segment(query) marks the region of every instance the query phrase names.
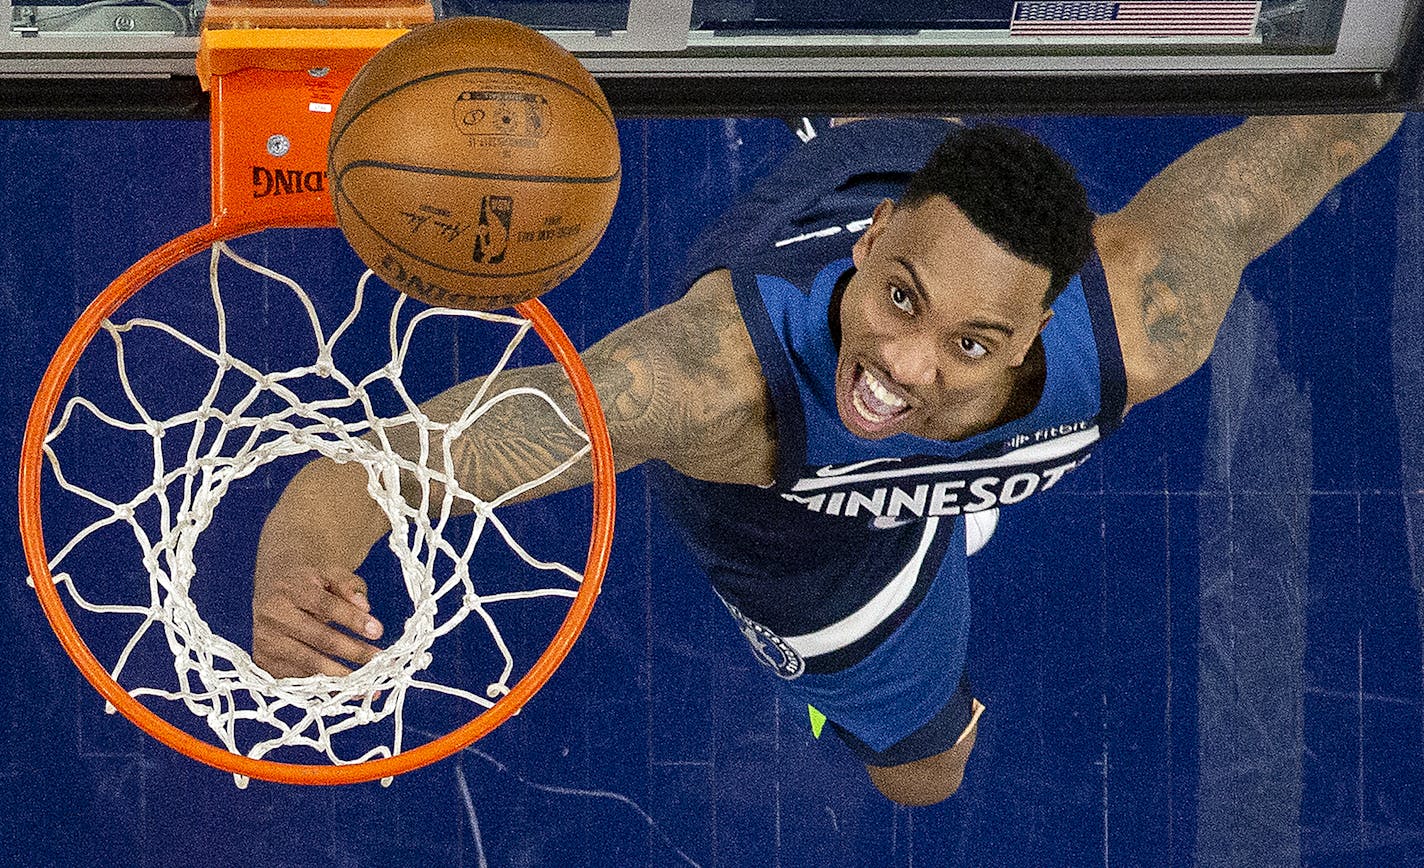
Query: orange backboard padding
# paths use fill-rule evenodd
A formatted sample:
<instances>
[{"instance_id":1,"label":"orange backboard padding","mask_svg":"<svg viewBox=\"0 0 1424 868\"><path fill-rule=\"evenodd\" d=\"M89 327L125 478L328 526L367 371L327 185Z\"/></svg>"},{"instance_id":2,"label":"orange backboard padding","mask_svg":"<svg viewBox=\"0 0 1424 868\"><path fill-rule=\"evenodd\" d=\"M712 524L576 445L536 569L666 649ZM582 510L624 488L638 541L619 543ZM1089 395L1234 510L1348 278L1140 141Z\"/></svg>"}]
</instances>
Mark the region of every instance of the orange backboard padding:
<instances>
[{"instance_id":1,"label":"orange backboard padding","mask_svg":"<svg viewBox=\"0 0 1424 868\"><path fill-rule=\"evenodd\" d=\"M288 0L212 0L206 12L196 62L203 89L212 91L212 224L223 227L328 226L336 224L326 180L327 147L336 106L353 78L371 57L413 26L434 21L430 0L327 0L320 5Z\"/></svg>"},{"instance_id":2,"label":"orange backboard padding","mask_svg":"<svg viewBox=\"0 0 1424 868\"><path fill-rule=\"evenodd\" d=\"M342 94L361 66L331 67L320 77L307 70L240 69L215 78L211 115L212 137L212 216L214 225L261 226L335 226L335 214L326 180L327 151L333 115Z\"/></svg>"},{"instance_id":3,"label":"orange backboard padding","mask_svg":"<svg viewBox=\"0 0 1424 868\"><path fill-rule=\"evenodd\" d=\"M256 228L270 226L332 226L336 222L326 178L327 152L334 111L351 80L377 51L407 31L403 29L276 29L260 30L203 31L198 67L212 93L212 214L214 224Z\"/></svg>"}]
</instances>

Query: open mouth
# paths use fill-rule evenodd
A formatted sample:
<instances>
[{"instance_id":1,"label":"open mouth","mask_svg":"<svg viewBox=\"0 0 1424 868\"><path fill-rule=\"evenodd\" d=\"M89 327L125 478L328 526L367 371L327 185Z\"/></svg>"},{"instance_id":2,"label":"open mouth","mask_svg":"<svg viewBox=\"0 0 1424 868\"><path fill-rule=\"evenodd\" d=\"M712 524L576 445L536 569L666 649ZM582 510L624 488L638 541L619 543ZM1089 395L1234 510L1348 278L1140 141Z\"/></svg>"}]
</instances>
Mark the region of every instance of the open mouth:
<instances>
[{"instance_id":1,"label":"open mouth","mask_svg":"<svg viewBox=\"0 0 1424 868\"><path fill-rule=\"evenodd\" d=\"M861 365L857 365L849 389L849 403L854 413L856 425L863 433L873 435L882 434L911 410L910 402L875 374Z\"/></svg>"}]
</instances>

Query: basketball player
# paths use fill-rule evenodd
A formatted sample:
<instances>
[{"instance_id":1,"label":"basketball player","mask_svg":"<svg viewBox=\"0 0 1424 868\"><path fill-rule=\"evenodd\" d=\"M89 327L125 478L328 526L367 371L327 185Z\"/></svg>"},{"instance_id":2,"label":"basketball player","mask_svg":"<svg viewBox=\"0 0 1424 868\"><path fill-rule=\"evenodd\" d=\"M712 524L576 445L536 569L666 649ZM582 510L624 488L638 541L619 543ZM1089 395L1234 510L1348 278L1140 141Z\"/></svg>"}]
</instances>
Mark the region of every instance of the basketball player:
<instances>
[{"instance_id":1,"label":"basketball player","mask_svg":"<svg viewBox=\"0 0 1424 868\"><path fill-rule=\"evenodd\" d=\"M1400 116L1257 117L1200 144L1161 172L1121 212L1095 217L1071 168L1039 141L1009 128L963 127L937 120L869 120L837 127L801 146L712 227L692 250L685 296L614 331L583 354L606 410L619 470L653 460L665 504L741 631L794 696L821 711L887 797L903 804L937 803L959 787L982 709L965 674L969 612L966 525L982 534L997 509L1053 487L1120 424L1129 407L1165 392L1204 364L1245 267L1299 224L1335 185L1366 162L1395 133ZM389 524L365 493L365 469L320 459L300 471L264 524L254 579L254 659L274 675L341 674L371 658L383 628L370 614L358 568ZM505 401L458 441L460 485L488 499L550 469L581 445L541 402ZM499 386L535 385L574 413L572 391L557 365L500 373ZM436 420L456 418L479 384L474 380L452 388L423 407ZM561 490L589 480L587 462L548 485Z\"/></svg>"}]
</instances>

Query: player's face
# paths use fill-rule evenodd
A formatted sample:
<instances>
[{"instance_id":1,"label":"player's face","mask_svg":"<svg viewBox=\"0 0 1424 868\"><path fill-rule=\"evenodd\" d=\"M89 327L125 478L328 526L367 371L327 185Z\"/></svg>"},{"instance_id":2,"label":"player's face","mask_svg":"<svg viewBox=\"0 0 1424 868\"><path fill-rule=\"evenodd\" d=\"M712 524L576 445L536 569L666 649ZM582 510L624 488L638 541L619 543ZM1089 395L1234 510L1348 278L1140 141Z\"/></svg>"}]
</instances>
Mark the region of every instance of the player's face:
<instances>
[{"instance_id":1,"label":"player's face","mask_svg":"<svg viewBox=\"0 0 1424 868\"><path fill-rule=\"evenodd\" d=\"M933 439L960 439L986 429L1005 408L1017 372L1052 313L1042 305L1050 283L1051 272L1008 253L977 228L945 197L935 196L913 207L896 207L887 200L877 208L872 225L856 243L853 256L857 270L847 284L841 304L841 342L836 381L838 412L849 431L863 438L880 439L902 432Z\"/></svg>"}]
</instances>

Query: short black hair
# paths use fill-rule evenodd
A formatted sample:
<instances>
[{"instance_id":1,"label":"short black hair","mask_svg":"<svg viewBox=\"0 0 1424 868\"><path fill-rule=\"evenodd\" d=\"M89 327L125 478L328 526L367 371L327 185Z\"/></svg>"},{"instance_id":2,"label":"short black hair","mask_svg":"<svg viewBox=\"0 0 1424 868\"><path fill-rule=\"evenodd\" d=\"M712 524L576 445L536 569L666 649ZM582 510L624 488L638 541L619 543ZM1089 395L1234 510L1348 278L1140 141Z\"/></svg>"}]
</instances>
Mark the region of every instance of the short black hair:
<instances>
[{"instance_id":1,"label":"short black hair","mask_svg":"<svg viewBox=\"0 0 1424 868\"><path fill-rule=\"evenodd\" d=\"M1051 271L1050 287L1043 304L1050 307L1091 254L1093 213L1088 206L1086 193L1072 167L1045 144L1023 131L995 124L954 128L937 147L924 166L912 176L899 204L912 207L936 195L945 195L981 231L1014 256Z\"/></svg>"}]
</instances>

